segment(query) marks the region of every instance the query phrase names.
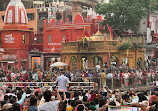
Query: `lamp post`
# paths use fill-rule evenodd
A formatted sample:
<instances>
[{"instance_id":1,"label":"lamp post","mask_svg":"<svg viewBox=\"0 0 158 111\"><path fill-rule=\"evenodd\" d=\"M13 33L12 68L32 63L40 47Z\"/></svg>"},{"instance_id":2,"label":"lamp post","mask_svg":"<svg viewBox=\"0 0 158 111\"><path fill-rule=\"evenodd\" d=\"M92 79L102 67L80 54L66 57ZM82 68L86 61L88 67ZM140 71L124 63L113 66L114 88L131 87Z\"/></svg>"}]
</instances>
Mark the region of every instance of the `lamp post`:
<instances>
[{"instance_id":1,"label":"lamp post","mask_svg":"<svg viewBox=\"0 0 158 111\"><path fill-rule=\"evenodd\" d=\"M2 68L2 64L3 60L2 62L3 53L5 52L4 49L5 48L0 48L1 60L1 71L3 67Z\"/></svg>"}]
</instances>

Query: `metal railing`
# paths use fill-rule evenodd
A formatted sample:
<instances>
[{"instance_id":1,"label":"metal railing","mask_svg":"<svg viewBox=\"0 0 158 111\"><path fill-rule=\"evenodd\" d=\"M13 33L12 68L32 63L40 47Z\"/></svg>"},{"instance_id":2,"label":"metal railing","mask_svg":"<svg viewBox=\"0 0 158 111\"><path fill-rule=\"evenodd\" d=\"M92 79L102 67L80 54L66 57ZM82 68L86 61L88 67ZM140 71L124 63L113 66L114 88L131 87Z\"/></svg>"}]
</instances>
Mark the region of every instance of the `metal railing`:
<instances>
[{"instance_id":1,"label":"metal railing","mask_svg":"<svg viewBox=\"0 0 158 111\"><path fill-rule=\"evenodd\" d=\"M124 77L114 77L110 79L105 77L73 77L73 81L75 82L70 82L70 88L73 89L81 87L84 89L97 89L103 86L107 86L111 89L118 89L131 88L129 87L133 88L146 87L150 87L154 85L155 84L154 81L158 80L158 75L154 75L149 76L144 76L140 77L134 76L126 78ZM1 87L8 87L10 84L13 87L25 87L23 86L30 87L47 87L54 86L52 85L57 83L55 82L0 82Z\"/></svg>"},{"instance_id":2,"label":"metal railing","mask_svg":"<svg viewBox=\"0 0 158 111\"><path fill-rule=\"evenodd\" d=\"M26 87L33 88L37 88L38 87L39 88L50 87L54 85L55 84L57 83L55 82L0 82L1 88L7 88L5 87L11 86L15 88L15 87L19 87L23 88ZM70 82L69 84L71 89L79 88L83 88L84 90L89 89L94 89L95 87L94 86L94 82Z\"/></svg>"},{"instance_id":3,"label":"metal railing","mask_svg":"<svg viewBox=\"0 0 158 111\"><path fill-rule=\"evenodd\" d=\"M158 75L153 75L155 76L151 75L153 76L145 76L139 77L135 76L124 78L126 77L115 77L108 79L110 78L102 77L75 77L75 81L93 82L95 83L95 86L93 87L102 87L104 84L104 86L108 86L109 88L114 89L119 88L117 89L126 88L131 88L129 87L133 88L146 87L150 87L154 85L154 81L158 80Z\"/></svg>"}]
</instances>

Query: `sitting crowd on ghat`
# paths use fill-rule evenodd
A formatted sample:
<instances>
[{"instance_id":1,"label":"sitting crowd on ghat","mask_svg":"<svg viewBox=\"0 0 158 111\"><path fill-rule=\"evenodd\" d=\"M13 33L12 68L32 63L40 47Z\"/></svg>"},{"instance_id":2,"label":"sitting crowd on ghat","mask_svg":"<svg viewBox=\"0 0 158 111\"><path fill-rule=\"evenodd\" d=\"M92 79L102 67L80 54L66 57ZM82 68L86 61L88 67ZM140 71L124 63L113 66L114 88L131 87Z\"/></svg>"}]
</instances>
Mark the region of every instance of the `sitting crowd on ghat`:
<instances>
[{"instance_id":1,"label":"sitting crowd on ghat","mask_svg":"<svg viewBox=\"0 0 158 111\"><path fill-rule=\"evenodd\" d=\"M158 111L158 88L156 85L153 89L141 91L133 88L129 88L128 90L118 89L112 89L108 87L104 84L96 89L91 89L85 90L81 87L79 85L78 89L74 90L73 90L69 87L70 79L68 72L58 71L59 75L54 80L51 74L49 77L53 81L55 80L56 85L50 85L47 87L40 87L42 86L32 88L27 84L19 84L16 86L10 84L10 82L7 86L3 87L2 86L2 82L1 81L0 97L0 101L1 105L0 110L3 111L109 111L115 111L114 108L125 107L135 108L138 109L134 111ZM21 72L16 72L16 78L14 78L15 74L15 71L14 74L10 72L10 76L8 76L9 72L8 71L6 81L11 81L19 79L19 81L34 81L34 79L30 80L29 74L25 73L22 77L20 76L24 73ZM37 71L36 73L40 79L43 79L40 71ZM112 78L113 74L110 73L106 75L108 78L109 74ZM113 106L114 110L110 110ZM90 74L86 75L83 76L89 76ZM21 73L19 76L18 76L18 73ZM109 81L106 81L107 85ZM40 81L39 79L36 81ZM103 73L104 71L100 72ZM17 76L19 77L18 79ZM41 74L41 78L40 77Z\"/></svg>"}]
</instances>

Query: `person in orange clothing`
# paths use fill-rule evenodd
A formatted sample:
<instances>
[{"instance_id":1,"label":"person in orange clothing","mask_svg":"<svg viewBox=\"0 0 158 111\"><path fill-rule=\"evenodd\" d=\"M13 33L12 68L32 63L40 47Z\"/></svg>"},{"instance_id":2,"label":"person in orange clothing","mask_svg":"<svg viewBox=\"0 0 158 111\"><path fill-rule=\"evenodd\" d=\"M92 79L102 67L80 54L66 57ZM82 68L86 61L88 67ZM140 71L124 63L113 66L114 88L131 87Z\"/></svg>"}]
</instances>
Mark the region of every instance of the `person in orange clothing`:
<instances>
[{"instance_id":1,"label":"person in orange clothing","mask_svg":"<svg viewBox=\"0 0 158 111\"><path fill-rule=\"evenodd\" d=\"M73 107L71 105L71 100L68 100L68 105L66 109L66 111L72 111Z\"/></svg>"}]
</instances>

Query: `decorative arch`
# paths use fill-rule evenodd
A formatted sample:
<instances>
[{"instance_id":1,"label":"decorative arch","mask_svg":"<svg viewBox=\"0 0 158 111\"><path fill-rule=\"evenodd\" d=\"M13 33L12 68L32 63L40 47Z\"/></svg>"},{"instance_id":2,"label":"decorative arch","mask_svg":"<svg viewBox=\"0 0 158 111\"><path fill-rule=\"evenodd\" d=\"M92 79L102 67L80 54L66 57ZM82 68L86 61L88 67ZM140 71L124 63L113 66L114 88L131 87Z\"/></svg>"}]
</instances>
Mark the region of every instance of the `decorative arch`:
<instances>
[{"instance_id":1,"label":"decorative arch","mask_svg":"<svg viewBox=\"0 0 158 111\"><path fill-rule=\"evenodd\" d=\"M67 63L67 57L64 57L64 63Z\"/></svg>"},{"instance_id":2,"label":"decorative arch","mask_svg":"<svg viewBox=\"0 0 158 111\"><path fill-rule=\"evenodd\" d=\"M76 70L77 66L76 68L76 64L77 60L75 56L72 56L70 60L71 64L71 70Z\"/></svg>"},{"instance_id":3,"label":"decorative arch","mask_svg":"<svg viewBox=\"0 0 158 111\"><path fill-rule=\"evenodd\" d=\"M88 68L88 58L85 56L81 56L80 61L80 69L84 70Z\"/></svg>"},{"instance_id":4,"label":"decorative arch","mask_svg":"<svg viewBox=\"0 0 158 111\"><path fill-rule=\"evenodd\" d=\"M98 63L102 68L103 64L103 60L102 57L98 56L93 56L91 59L91 63L92 67L95 67Z\"/></svg>"},{"instance_id":5,"label":"decorative arch","mask_svg":"<svg viewBox=\"0 0 158 111\"><path fill-rule=\"evenodd\" d=\"M140 56L137 60L137 68L142 68L143 64L143 60Z\"/></svg>"},{"instance_id":6,"label":"decorative arch","mask_svg":"<svg viewBox=\"0 0 158 111\"><path fill-rule=\"evenodd\" d=\"M119 61L118 57L112 55L111 57L110 55L110 64L113 65L118 65L118 59Z\"/></svg>"}]
</instances>

